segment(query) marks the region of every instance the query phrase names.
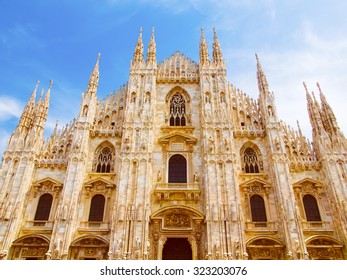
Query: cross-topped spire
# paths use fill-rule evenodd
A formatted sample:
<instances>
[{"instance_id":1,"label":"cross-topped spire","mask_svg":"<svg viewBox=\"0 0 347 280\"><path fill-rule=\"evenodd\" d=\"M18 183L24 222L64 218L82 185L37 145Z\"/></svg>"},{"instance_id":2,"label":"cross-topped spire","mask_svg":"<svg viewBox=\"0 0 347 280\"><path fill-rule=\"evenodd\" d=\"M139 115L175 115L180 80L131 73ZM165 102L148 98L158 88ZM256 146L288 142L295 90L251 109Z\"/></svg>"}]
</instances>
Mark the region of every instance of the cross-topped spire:
<instances>
[{"instance_id":1,"label":"cross-topped spire","mask_svg":"<svg viewBox=\"0 0 347 280\"><path fill-rule=\"evenodd\" d=\"M217 36L215 26L213 29L214 34L213 47L213 61L215 64L219 64L223 62L222 52L221 49L219 41Z\"/></svg>"},{"instance_id":2,"label":"cross-topped spire","mask_svg":"<svg viewBox=\"0 0 347 280\"><path fill-rule=\"evenodd\" d=\"M142 40L142 27L140 27L140 32L137 43L136 44L134 53L133 62L134 63L139 63L143 61L143 50L144 48Z\"/></svg>"},{"instance_id":3,"label":"cross-topped spire","mask_svg":"<svg viewBox=\"0 0 347 280\"><path fill-rule=\"evenodd\" d=\"M265 74L262 68L259 58L257 54L255 54L257 63L257 71L258 85L260 93L260 94L265 96L270 94L269 89L269 87L267 79Z\"/></svg>"},{"instance_id":4,"label":"cross-topped spire","mask_svg":"<svg viewBox=\"0 0 347 280\"><path fill-rule=\"evenodd\" d=\"M205 29L201 28L200 49L200 64L202 65L209 62L208 45L207 47L206 41L204 35L204 30Z\"/></svg>"},{"instance_id":5,"label":"cross-topped spire","mask_svg":"<svg viewBox=\"0 0 347 280\"><path fill-rule=\"evenodd\" d=\"M149 63L156 63L156 45L154 35L154 28L153 26L152 31L151 38L148 47L146 62Z\"/></svg>"},{"instance_id":6,"label":"cross-topped spire","mask_svg":"<svg viewBox=\"0 0 347 280\"><path fill-rule=\"evenodd\" d=\"M90 76L89 82L88 85L87 93L92 92L96 92L96 88L98 87L99 75L99 69L100 53L98 53L97 60L95 64L94 68Z\"/></svg>"}]
</instances>

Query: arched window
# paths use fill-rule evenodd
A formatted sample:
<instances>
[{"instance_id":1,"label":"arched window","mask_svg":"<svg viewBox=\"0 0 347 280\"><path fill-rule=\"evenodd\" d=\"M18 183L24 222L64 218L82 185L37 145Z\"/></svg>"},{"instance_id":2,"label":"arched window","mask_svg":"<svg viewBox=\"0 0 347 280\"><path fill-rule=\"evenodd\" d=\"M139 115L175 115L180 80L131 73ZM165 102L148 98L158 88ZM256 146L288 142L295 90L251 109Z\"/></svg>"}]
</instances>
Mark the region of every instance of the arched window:
<instances>
[{"instance_id":1,"label":"arched window","mask_svg":"<svg viewBox=\"0 0 347 280\"><path fill-rule=\"evenodd\" d=\"M169 160L169 171L168 182L171 183L187 183L187 162L185 157L181 155L177 154L172 156Z\"/></svg>"},{"instance_id":2,"label":"arched window","mask_svg":"<svg viewBox=\"0 0 347 280\"><path fill-rule=\"evenodd\" d=\"M321 221L321 219L317 202L315 197L311 195L304 195L303 200L304 207L307 221Z\"/></svg>"},{"instance_id":3,"label":"arched window","mask_svg":"<svg viewBox=\"0 0 347 280\"><path fill-rule=\"evenodd\" d=\"M89 213L89 217L88 221L103 221L104 210L105 204L105 198L103 195L97 194L98 195L94 195L91 201L90 211Z\"/></svg>"},{"instance_id":4,"label":"arched window","mask_svg":"<svg viewBox=\"0 0 347 280\"><path fill-rule=\"evenodd\" d=\"M259 173L259 165L257 155L255 151L251 148L246 148L244 152L243 158L244 164L244 169L246 173Z\"/></svg>"},{"instance_id":5,"label":"arched window","mask_svg":"<svg viewBox=\"0 0 347 280\"><path fill-rule=\"evenodd\" d=\"M170 101L170 126L186 126L186 109L185 100L182 96L181 94L174 94Z\"/></svg>"},{"instance_id":6,"label":"arched window","mask_svg":"<svg viewBox=\"0 0 347 280\"><path fill-rule=\"evenodd\" d=\"M100 149L96 156L96 159L94 163L94 171L98 173L109 173L113 171L114 162L113 161L113 149L110 147L107 146Z\"/></svg>"},{"instance_id":7,"label":"arched window","mask_svg":"<svg viewBox=\"0 0 347 280\"><path fill-rule=\"evenodd\" d=\"M53 198L54 197L50 194L46 194L48 193L44 194L39 198L39 200L35 216L34 220L39 221L48 221L51 209Z\"/></svg>"},{"instance_id":8,"label":"arched window","mask_svg":"<svg viewBox=\"0 0 347 280\"><path fill-rule=\"evenodd\" d=\"M251 212L252 218L252 222L267 222L266 213L265 207L264 200L261 195L253 195L250 199Z\"/></svg>"}]
</instances>

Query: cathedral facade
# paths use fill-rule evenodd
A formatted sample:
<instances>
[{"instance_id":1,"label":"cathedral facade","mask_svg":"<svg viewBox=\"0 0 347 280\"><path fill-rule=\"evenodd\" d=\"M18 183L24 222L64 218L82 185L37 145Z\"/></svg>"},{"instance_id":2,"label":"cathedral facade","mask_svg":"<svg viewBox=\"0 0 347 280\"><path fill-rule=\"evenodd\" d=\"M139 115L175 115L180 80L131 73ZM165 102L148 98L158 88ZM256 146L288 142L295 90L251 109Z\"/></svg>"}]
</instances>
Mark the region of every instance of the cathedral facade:
<instances>
[{"instance_id":1,"label":"cathedral facade","mask_svg":"<svg viewBox=\"0 0 347 280\"><path fill-rule=\"evenodd\" d=\"M232 259L347 259L347 142L338 125L334 114L318 84L319 100L306 89L307 106L312 128L312 142L303 136L299 125L294 129L279 120L274 99L258 57L256 57L259 98L253 99L228 82L221 48L215 30L211 58L202 30L200 42L199 63L195 62L178 51L161 63L157 63L154 29L145 55L141 29L131 63L128 83L103 99L98 99L97 92L99 77L99 55L93 69L76 118L44 139L44 128L49 108L51 86L36 100L37 84L8 143L2 159L0 178L0 259L60 259L65 260L88 259L125 259L140 260L187 259L199 260Z\"/></svg>"}]
</instances>

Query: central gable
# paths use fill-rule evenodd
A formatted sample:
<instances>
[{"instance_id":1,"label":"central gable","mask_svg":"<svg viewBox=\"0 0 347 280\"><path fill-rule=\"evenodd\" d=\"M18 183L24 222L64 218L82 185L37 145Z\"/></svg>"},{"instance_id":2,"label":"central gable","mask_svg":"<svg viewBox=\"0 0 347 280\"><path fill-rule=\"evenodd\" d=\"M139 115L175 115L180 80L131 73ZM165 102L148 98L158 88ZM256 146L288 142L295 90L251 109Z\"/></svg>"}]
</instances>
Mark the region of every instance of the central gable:
<instances>
[{"instance_id":1,"label":"central gable","mask_svg":"<svg viewBox=\"0 0 347 280\"><path fill-rule=\"evenodd\" d=\"M177 51L172 55L166 59L158 65L157 82L168 83L174 83L178 82L185 83L197 83L199 80L198 66L195 62L178 51Z\"/></svg>"}]
</instances>

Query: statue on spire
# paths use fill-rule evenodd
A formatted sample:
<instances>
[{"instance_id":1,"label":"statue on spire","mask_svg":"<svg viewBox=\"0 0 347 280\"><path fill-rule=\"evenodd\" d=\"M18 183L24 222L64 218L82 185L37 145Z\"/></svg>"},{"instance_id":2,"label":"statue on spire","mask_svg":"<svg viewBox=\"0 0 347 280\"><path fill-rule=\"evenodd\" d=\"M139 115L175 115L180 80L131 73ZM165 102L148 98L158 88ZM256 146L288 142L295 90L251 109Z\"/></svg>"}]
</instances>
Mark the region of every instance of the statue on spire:
<instances>
[{"instance_id":1,"label":"statue on spire","mask_svg":"<svg viewBox=\"0 0 347 280\"><path fill-rule=\"evenodd\" d=\"M152 27L152 32L150 41L148 47L146 62L149 63L156 63L156 45L154 35L154 27Z\"/></svg>"},{"instance_id":2,"label":"statue on spire","mask_svg":"<svg viewBox=\"0 0 347 280\"><path fill-rule=\"evenodd\" d=\"M203 65L207 63L209 63L209 59L208 48L204 35L204 30L205 29L201 28L201 32L200 47L200 64Z\"/></svg>"},{"instance_id":3,"label":"statue on spire","mask_svg":"<svg viewBox=\"0 0 347 280\"><path fill-rule=\"evenodd\" d=\"M142 27L140 27L140 32L137 43L136 44L134 53L133 62L134 63L139 63L143 61L143 50L144 48L142 40Z\"/></svg>"},{"instance_id":4,"label":"statue on spire","mask_svg":"<svg viewBox=\"0 0 347 280\"><path fill-rule=\"evenodd\" d=\"M90 76L90 77L86 94L91 93L95 93L98 86L99 76L99 69L100 53L98 53L97 61L96 62L93 70Z\"/></svg>"},{"instance_id":5,"label":"statue on spire","mask_svg":"<svg viewBox=\"0 0 347 280\"><path fill-rule=\"evenodd\" d=\"M219 41L217 36L215 26L213 29L214 34L213 47L213 62L218 65L223 63L223 60L222 53Z\"/></svg>"}]
</instances>

